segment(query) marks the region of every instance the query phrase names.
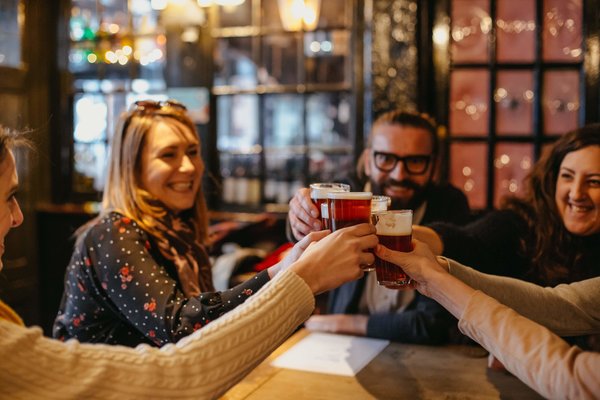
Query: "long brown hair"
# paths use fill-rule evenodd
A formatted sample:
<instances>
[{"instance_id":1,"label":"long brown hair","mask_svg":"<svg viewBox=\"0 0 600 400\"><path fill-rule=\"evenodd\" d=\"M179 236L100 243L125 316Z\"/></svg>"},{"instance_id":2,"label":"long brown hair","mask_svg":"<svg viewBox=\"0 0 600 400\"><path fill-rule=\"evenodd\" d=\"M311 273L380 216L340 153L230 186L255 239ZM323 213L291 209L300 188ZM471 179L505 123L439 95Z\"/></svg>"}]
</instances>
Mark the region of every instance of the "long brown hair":
<instances>
[{"instance_id":1,"label":"long brown hair","mask_svg":"<svg viewBox=\"0 0 600 400\"><path fill-rule=\"evenodd\" d=\"M556 185L561 164L567 154L591 146L600 145L600 123L588 125L567 133L557 140L549 151L537 162L526 180L526 190L523 199L509 198L503 207L514 210L526 220L531 235L526 242L531 243L530 248L523 248L524 253L532 259L532 267L528 275L549 285L555 284L568 279L577 279L586 272L578 270L581 266L579 262L584 255L582 245L585 239L572 234L566 229L557 207L555 199Z\"/></svg>"},{"instance_id":2,"label":"long brown hair","mask_svg":"<svg viewBox=\"0 0 600 400\"><path fill-rule=\"evenodd\" d=\"M149 132L161 121L167 124L182 137L190 141L199 141L195 126L189 117L184 107L176 103L166 102L158 104L152 108L135 107L130 111L122 114L111 142L111 151L108 163L108 172L104 190L101 210L98 217L81 227L76 233L79 241L91 226L111 212L116 211L136 221L140 227L156 237L162 239L162 235L155 225L155 221L161 219L168 211L155 203L152 195L140 186L141 154ZM188 222L194 225L197 240L203 244L207 243L208 222L206 201L200 185L193 208L184 212L189 217Z\"/></svg>"}]
</instances>

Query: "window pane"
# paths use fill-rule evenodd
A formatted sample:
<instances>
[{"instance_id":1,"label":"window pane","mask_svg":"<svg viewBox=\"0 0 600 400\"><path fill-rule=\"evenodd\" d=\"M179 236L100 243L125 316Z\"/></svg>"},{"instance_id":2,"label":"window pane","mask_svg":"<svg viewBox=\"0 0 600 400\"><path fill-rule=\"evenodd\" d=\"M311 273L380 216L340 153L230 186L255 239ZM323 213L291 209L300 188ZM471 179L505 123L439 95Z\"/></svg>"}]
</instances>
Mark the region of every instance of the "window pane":
<instances>
[{"instance_id":1,"label":"window pane","mask_svg":"<svg viewBox=\"0 0 600 400\"><path fill-rule=\"evenodd\" d=\"M518 1L497 1L497 58L498 62L533 62L535 58L536 24L536 4L535 0L522 0Z\"/></svg>"},{"instance_id":2,"label":"window pane","mask_svg":"<svg viewBox=\"0 0 600 400\"><path fill-rule=\"evenodd\" d=\"M295 84L299 83L299 37L294 34L286 34L282 35L274 35L264 36L261 41L262 67L259 71L259 80L261 84L269 85L286 84Z\"/></svg>"},{"instance_id":3,"label":"window pane","mask_svg":"<svg viewBox=\"0 0 600 400\"><path fill-rule=\"evenodd\" d=\"M19 21L19 0L10 0L0 2L0 66L5 66L20 67L21 59L21 35Z\"/></svg>"},{"instance_id":4,"label":"window pane","mask_svg":"<svg viewBox=\"0 0 600 400\"><path fill-rule=\"evenodd\" d=\"M309 182L330 182L341 177L340 171L353 171L355 168L352 157L351 152L336 154L327 153L319 150L311 150L309 154Z\"/></svg>"},{"instance_id":5,"label":"window pane","mask_svg":"<svg viewBox=\"0 0 600 400\"><path fill-rule=\"evenodd\" d=\"M465 193L468 199L471 208L476 209L484 209L487 205L487 145L483 143L456 143L450 145L450 182Z\"/></svg>"},{"instance_id":6,"label":"window pane","mask_svg":"<svg viewBox=\"0 0 600 400\"><path fill-rule=\"evenodd\" d=\"M489 58L488 44L492 21L489 14L490 9L489 0L454 0L452 3L451 18L452 22L451 29L452 43L451 47L452 61L455 63L487 62Z\"/></svg>"},{"instance_id":7,"label":"window pane","mask_svg":"<svg viewBox=\"0 0 600 400\"><path fill-rule=\"evenodd\" d=\"M507 196L521 196L524 192L524 179L531 170L533 161L533 144L507 143L499 143L495 149L494 168L495 181L494 198L494 206L499 207L503 198Z\"/></svg>"},{"instance_id":8,"label":"window pane","mask_svg":"<svg viewBox=\"0 0 600 400\"><path fill-rule=\"evenodd\" d=\"M534 99L533 78L533 73L530 71L502 71L497 73L497 87L494 97L496 112L496 131L498 135L531 135L533 132L533 103Z\"/></svg>"},{"instance_id":9,"label":"window pane","mask_svg":"<svg viewBox=\"0 0 600 400\"><path fill-rule=\"evenodd\" d=\"M252 0L245 0L242 4L235 6L218 6L218 27L224 27L248 26L252 25Z\"/></svg>"},{"instance_id":10,"label":"window pane","mask_svg":"<svg viewBox=\"0 0 600 400\"><path fill-rule=\"evenodd\" d=\"M349 67L350 35L348 31L338 30L334 31L321 31L304 33L304 42L306 83L347 83L349 79L348 73Z\"/></svg>"},{"instance_id":11,"label":"window pane","mask_svg":"<svg viewBox=\"0 0 600 400\"><path fill-rule=\"evenodd\" d=\"M82 193L92 193L96 191L102 191L104 186L106 166L107 145L104 143L95 143L91 144L81 143L76 143L74 149L74 171L73 184L76 191Z\"/></svg>"},{"instance_id":12,"label":"window pane","mask_svg":"<svg viewBox=\"0 0 600 400\"><path fill-rule=\"evenodd\" d=\"M548 71L544 73L542 106L544 126L544 132L547 134L563 134L577 127L580 105L579 99L580 95L579 91L580 83L579 71Z\"/></svg>"},{"instance_id":13,"label":"window pane","mask_svg":"<svg viewBox=\"0 0 600 400\"><path fill-rule=\"evenodd\" d=\"M484 136L488 134L489 102L489 82L490 78L489 71L481 69L464 69L451 72L450 115L450 131L452 135Z\"/></svg>"},{"instance_id":14,"label":"window pane","mask_svg":"<svg viewBox=\"0 0 600 400\"><path fill-rule=\"evenodd\" d=\"M265 164L266 168L264 188L264 197L266 202L272 202L282 204L287 204L291 198L299 188L306 185L303 178L304 164L303 154L296 153L278 149L272 149L271 151L267 150L265 154Z\"/></svg>"},{"instance_id":15,"label":"window pane","mask_svg":"<svg viewBox=\"0 0 600 400\"><path fill-rule=\"evenodd\" d=\"M249 151L259 144L258 139L258 120L259 116L258 111L259 100L257 95L235 95L231 96L219 96L217 100L217 130L218 138L217 145L219 150L224 150Z\"/></svg>"},{"instance_id":16,"label":"window pane","mask_svg":"<svg viewBox=\"0 0 600 400\"><path fill-rule=\"evenodd\" d=\"M264 96L264 114L263 119L264 123L265 143L266 148L276 147L299 146L303 145L303 96L291 94L289 95L268 95Z\"/></svg>"},{"instance_id":17,"label":"window pane","mask_svg":"<svg viewBox=\"0 0 600 400\"><path fill-rule=\"evenodd\" d=\"M328 148L351 147L353 142L351 136L351 129L350 125L352 120L350 95L346 93L336 93L318 93L307 96L306 103L306 127L309 146L313 147Z\"/></svg>"},{"instance_id":18,"label":"window pane","mask_svg":"<svg viewBox=\"0 0 600 400\"><path fill-rule=\"evenodd\" d=\"M582 12L583 14L582 0L544 0L543 31L543 59L546 61L579 61L583 58L582 43Z\"/></svg>"},{"instance_id":19,"label":"window pane","mask_svg":"<svg viewBox=\"0 0 600 400\"><path fill-rule=\"evenodd\" d=\"M241 89L255 87L257 83L257 70L255 62L252 57L252 37L242 37L240 38L227 38L217 39L216 48L217 54L215 60L215 86L229 85L233 85Z\"/></svg>"},{"instance_id":20,"label":"window pane","mask_svg":"<svg viewBox=\"0 0 600 400\"><path fill-rule=\"evenodd\" d=\"M108 106L105 97L99 94L84 94L75 96L74 105L74 138L75 142L84 142L88 143L105 141L107 137Z\"/></svg>"},{"instance_id":21,"label":"window pane","mask_svg":"<svg viewBox=\"0 0 600 400\"><path fill-rule=\"evenodd\" d=\"M351 3L346 0L321 0L321 6L319 16L318 28L320 29L332 27L341 27L350 26L351 22Z\"/></svg>"}]
</instances>

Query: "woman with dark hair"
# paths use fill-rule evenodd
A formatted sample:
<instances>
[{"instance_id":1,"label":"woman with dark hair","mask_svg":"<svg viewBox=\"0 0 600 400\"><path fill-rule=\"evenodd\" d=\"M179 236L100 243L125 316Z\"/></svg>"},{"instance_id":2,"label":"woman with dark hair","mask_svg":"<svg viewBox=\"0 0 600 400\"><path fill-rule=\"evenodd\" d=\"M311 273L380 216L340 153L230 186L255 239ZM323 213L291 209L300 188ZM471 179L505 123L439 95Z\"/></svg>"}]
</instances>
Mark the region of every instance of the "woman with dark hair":
<instances>
[{"instance_id":1,"label":"woman with dark hair","mask_svg":"<svg viewBox=\"0 0 600 400\"><path fill-rule=\"evenodd\" d=\"M476 265L483 272L520 278L539 284L553 286L560 283L568 283L600 275L600 172L600 124L592 124L568 133L557 140L551 148L535 165L526 182L526 193L523 199L510 198L501 210L491 212L471 224L461 227L445 223L435 223L425 227L415 227L414 234L417 239L424 241L438 254L442 254L468 265Z\"/></svg>"}]
</instances>

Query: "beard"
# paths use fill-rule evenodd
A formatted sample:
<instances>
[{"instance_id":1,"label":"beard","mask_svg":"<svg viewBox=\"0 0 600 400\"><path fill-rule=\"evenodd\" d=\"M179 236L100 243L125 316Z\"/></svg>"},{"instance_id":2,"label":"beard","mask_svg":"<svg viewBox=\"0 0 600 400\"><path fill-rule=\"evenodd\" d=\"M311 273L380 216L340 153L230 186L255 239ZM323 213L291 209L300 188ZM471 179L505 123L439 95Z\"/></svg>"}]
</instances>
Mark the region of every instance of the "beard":
<instances>
[{"instance_id":1,"label":"beard","mask_svg":"<svg viewBox=\"0 0 600 400\"><path fill-rule=\"evenodd\" d=\"M426 200L429 189L431 186L431 179L423 185L420 185L410 179L406 179L399 181L392 179L386 179L385 181L378 183L371 180L371 188L374 195L386 195L385 188L390 186L401 187L413 190L413 195L409 198L391 197L391 201L390 210L409 209L415 210Z\"/></svg>"}]
</instances>

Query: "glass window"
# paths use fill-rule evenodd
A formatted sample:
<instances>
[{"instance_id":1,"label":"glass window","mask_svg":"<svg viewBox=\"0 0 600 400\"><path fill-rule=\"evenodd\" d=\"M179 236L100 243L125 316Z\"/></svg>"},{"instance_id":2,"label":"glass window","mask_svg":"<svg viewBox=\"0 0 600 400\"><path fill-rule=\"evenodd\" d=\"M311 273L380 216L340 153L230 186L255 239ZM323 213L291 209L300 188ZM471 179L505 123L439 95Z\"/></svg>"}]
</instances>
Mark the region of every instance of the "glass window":
<instances>
[{"instance_id":1,"label":"glass window","mask_svg":"<svg viewBox=\"0 0 600 400\"><path fill-rule=\"evenodd\" d=\"M232 85L242 89L255 87L257 83L257 67L252 55L253 41L253 37L237 37L233 38L225 38L217 39L216 44L215 75L214 86Z\"/></svg>"},{"instance_id":2,"label":"glass window","mask_svg":"<svg viewBox=\"0 0 600 400\"><path fill-rule=\"evenodd\" d=\"M574 70L568 71L556 71L545 71L543 79L543 92L542 107L544 126L544 130L546 134L563 134L577 127L580 105L580 75L579 71Z\"/></svg>"},{"instance_id":3,"label":"glass window","mask_svg":"<svg viewBox=\"0 0 600 400\"><path fill-rule=\"evenodd\" d=\"M454 0L452 3L451 18L452 23L451 28L451 34L452 42L451 47L452 61L455 63L464 63L487 62L489 58L488 46L491 29L490 7L489 0Z\"/></svg>"},{"instance_id":4,"label":"glass window","mask_svg":"<svg viewBox=\"0 0 600 400\"><path fill-rule=\"evenodd\" d=\"M495 149L494 164L495 183L494 196L494 206L499 207L503 199L507 196L519 196L524 194L524 179L531 170L534 156L532 144L510 143L499 143Z\"/></svg>"},{"instance_id":5,"label":"glass window","mask_svg":"<svg viewBox=\"0 0 600 400\"><path fill-rule=\"evenodd\" d=\"M486 207L487 203L487 145L484 143L453 143L450 147L450 182L465 193L468 199L470 207L474 209L482 209Z\"/></svg>"},{"instance_id":6,"label":"glass window","mask_svg":"<svg viewBox=\"0 0 600 400\"><path fill-rule=\"evenodd\" d=\"M532 71L528 70L526 71L501 71L497 73L497 83L494 98L496 110L496 131L498 135L533 135L533 112L534 90L533 84L534 80Z\"/></svg>"},{"instance_id":7,"label":"glass window","mask_svg":"<svg viewBox=\"0 0 600 400\"><path fill-rule=\"evenodd\" d=\"M582 60L583 56L582 43L582 27L583 7L582 0L545 0L543 12L543 59L546 61L552 61L575 62Z\"/></svg>"},{"instance_id":8,"label":"glass window","mask_svg":"<svg viewBox=\"0 0 600 400\"><path fill-rule=\"evenodd\" d=\"M265 136L264 140L265 148L293 146L302 146L304 141L303 138L303 95L292 94L280 95L276 94L264 96L263 120Z\"/></svg>"},{"instance_id":9,"label":"glass window","mask_svg":"<svg viewBox=\"0 0 600 400\"><path fill-rule=\"evenodd\" d=\"M536 28L536 0L521 0L519 1L497 1L497 18L496 22L497 32L497 58L498 62L533 62L535 58Z\"/></svg>"},{"instance_id":10,"label":"glass window","mask_svg":"<svg viewBox=\"0 0 600 400\"><path fill-rule=\"evenodd\" d=\"M217 144L219 150L228 151L247 151L259 145L258 126L258 114L259 99L257 95L234 95L230 96L219 96L217 100L217 133L218 137Z\"/></svg>"},{"instance_id":11,"label":"glass window","mask_svg":"<svg viewBox=\"0 0 600 400\"><path fill-rule=\"evenodd\" d=\"M17 0L0 1L0 66L20 67L21 61L21 27L23 15L19 7L20 1Z\"/></svg>"},{"instance_id":12,"label":"glass window","mask_svg":"<svg viewBox=\"0 0 600 400\"><path fill-rule=\"evenodd\" d=\"M306 105L307 136L309 146L314 147L331 148L348 147L352 145L350 128L351 120L351 99L348 93L333 92L329 93L316 93L307 96Z\"/></svg>"},{"instance_id":13,"label":"glass window","mask_svg":"<svg viewBox=\"0 0 600 400\"><path fill-rule=\"evenodd\" d=\"M261 38L261 44L262 66L259 70L258 77L261 84L266 85L291 84L296 84L300 82L300 76L299 65L300 61L299 44L299 37L295 34L281 34L277 35L266 35Z\"/></svg>"},{"instance_id":14,"label":"glass window","mask_svg":"<svg viewBox=\"0 0 600 400\"><path fill-rule=\"evenodd\" d=\"M341 30L334 31L323 31L309 32L305 33L304 39L305 73L307 83L349 83L349 69L350 37L349 31Z\"/></svg>"},{"instance_id":15,"label":"glass window","mask_svg":"<svg viewBox=\"0 0 600 400\"><path fill-rule=\"evenodd\" d=\"M489 83L490 75L489 71L482 69L460 69L452 72L450 84L451 88L450 99L450 130L452 135L460 135L483 136L488 134L489 103Z\"/></svg>"}]
</instances>

